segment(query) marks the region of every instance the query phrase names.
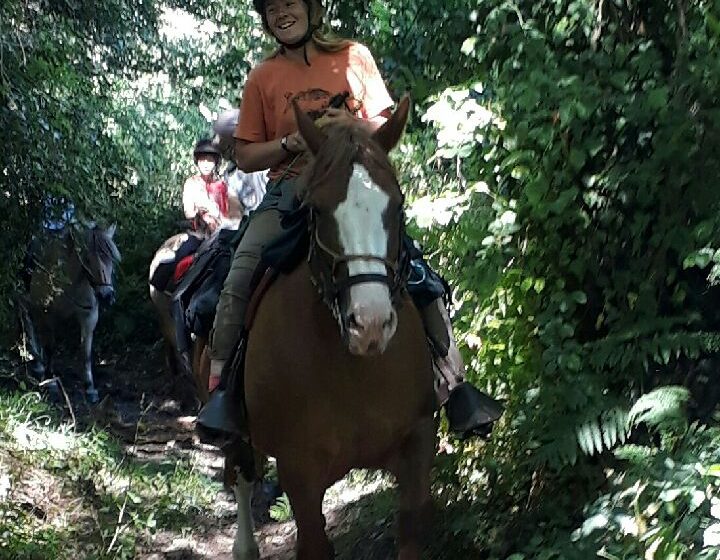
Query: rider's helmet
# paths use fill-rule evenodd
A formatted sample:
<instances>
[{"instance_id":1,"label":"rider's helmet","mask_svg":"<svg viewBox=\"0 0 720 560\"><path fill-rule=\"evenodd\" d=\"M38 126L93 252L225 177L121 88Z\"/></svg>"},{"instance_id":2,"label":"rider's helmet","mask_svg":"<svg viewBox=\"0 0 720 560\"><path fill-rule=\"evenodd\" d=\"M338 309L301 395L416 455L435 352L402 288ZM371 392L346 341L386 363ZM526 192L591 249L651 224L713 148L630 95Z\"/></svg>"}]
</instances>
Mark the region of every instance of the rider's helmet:
<instances>
[{"instance_id":1,"label":"rider's helmet","mask_svg":"<svg viewBox=\"0 0 720 560\"><path fill-rule=\"evenodd\" d=\"M216 160L216 163L219 163L221 156L221 152L218 146L213 143L211 139L200 139L196 144L194 148L193 153L194 162L197 164L200 155L204 154L208 154L214 156Z\"/></svg>"},{"instance_id":2,"label":"rider's helmet","mask_svg":"<svg viewBox=\"0 0 720 560\"><path fill-rule=\"evenodd\" d=\"M322 4L322 0L303 0L308 8L308 15L309 27L307 37L311 36L314 30L318 29L323 26L324 8ZM253 2L255 9L261 17L264 29L270 34L270 31L266 16L265 10L266 0L253 0Z\"/></svg>"}]
</instances>

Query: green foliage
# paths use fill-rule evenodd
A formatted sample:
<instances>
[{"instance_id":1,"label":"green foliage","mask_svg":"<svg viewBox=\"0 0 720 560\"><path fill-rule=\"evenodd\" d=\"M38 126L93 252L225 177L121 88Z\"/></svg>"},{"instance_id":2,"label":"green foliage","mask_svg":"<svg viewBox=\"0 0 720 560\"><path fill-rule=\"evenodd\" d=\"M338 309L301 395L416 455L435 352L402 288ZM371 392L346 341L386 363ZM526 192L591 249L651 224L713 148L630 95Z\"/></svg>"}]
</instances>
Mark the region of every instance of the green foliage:
<instances>
[{"instance_id":1,"label":"green foliage","mask_svg":"<svg viewBox=\"0 0 720 560\"><path fill-rule=\"evenodd\" d=\"M688 426L681 408L688 396L682 388L664 387L642 397L633 408L631 418L634 423L644 422L668 436L672 434L674 438L664 437L660 446L632 444L619 447L614 453L621 461L617 468L608 470L608 489L585 509L583 522L574 532L559 532L542 541L543 554L549 554L572 547L579 557L636 558L716 558L720 550L718 534L720 511L720 485L717 462L720 457L720 431L695 424ZM525 551L533 558L534 547L527 547Z\"/></svg>"},{"instance_id":2,"label":"green foliage","mask_svg":"<svg viewBox=\"0 0 720 560\"><path fill-rule=\"evenodd\" d=\"M685 406L690 397L689 391L684 387L669 386L656 389L640 397L630 410L628 417L628 425L635 426L644 423L653 429L663 432L679 427L683 427L686 423Z\"/></svg>"},{"instance_id":3,"label":"green foliage","mask_svg":"<svg viewBox=\"0 0 720 560\"><path fill-rule=\"evenodd\" d=\"M255 23L246 10L228 7L222 2L208 2L197 8L194 2L172 2L175 13L162 3L115 0L97 5L91 2L43 2L32 4L11 0L0 5L0 125L6 133L0 168L4 196L0 197L6 229L14 233L0 240L0 252L6 265L0 275L0 314L9 315L9 296L19 288L18 273L26 245L40 226L47 197L71 199L82 217L119 225L117 241L124 258L118 274L118 304L105 322L116 327L103 333L117 335L120 340L155 339L158 330L145 318L152 314L147 297L147 268L153 253L164 239L177 231L182 183L192 170L191 148L198 137L207 135L213 114L236 105L236 95L253 58L257 58L261 40L247 31ZM184 29L176 26L178 21L194 24Z\"/></svg>"},{"instance_id":4,"label":"green foliage","mask_svg":"<svg viewBox=\"0 0 720 560\"><path fill-rule=\"evenodd\" d=\"M270 508L269 513L272 519L278 522L286 522L293 519L293 513L289 498L284 492Z\"/></svg>"},{"instance_id":5,"label":"green foliage","mask_svg":"<svg viewBox=\"0 0 720 560\"><path fill-rule=\"evenodd\" d=\"M192 516L209 513L219 486L198 473L190 461L170 458L156 465L140 461L120 449L119 445L104 431L94 429L78 433L61 420L35 393L22 395L0 395L0 552L0 558L133 558L139 544L159 530L177 529L190 526ZM34 505L33 493L43 493L42 506ZM85 504L67 512L68 502Z\"/></svg>"},{"instance_id":6,"label":"green foliage","mask_svg":"<svg viewBox=\"0 0 720 560\"><path fill-rule=\"evenodd\" d=\"M702 290L708 268L688 268L709 264L707 248L718 244L718 202L706 178L718 175L717 127L710 126L717 107L707 91L717 91L719 76L707 46L712 41L702 15L707 5L685 7L686 29L680 29L668 7L656 4L646 11L596 13L591 3L575 1L515 4L486 3L479 14L476 38L464 48L483 70L485 84L492 84L492 93L483 99L487 86L453 90L451 108L461 113L453 118L433 117L448 102L441 96L427 116L439 125L440 157L456 159L456 185L477 185L464 212L451 227L427 233L429 242L444 248L443 270L450 270L461 297L458 323L465 332L484 341L473 350L481 379L509 394L514 432L539 463L559 468L576 460L578 450L593 454L621 442L622 422L612 411L627 408L627 395L651 388L653 374L672 379L678 360L718 348L704 343L707 334L718 329L709 298L715 295ZM458 127L472 120L467 108L481 102L494 116L467 130ZM644 36L629 31L641 20L646 28ZM686 64L701 57L707 64Z\"/></svg>"},{"instance_id":7,"label":"green foliage","mask_svg":"<svg viewBox=\"0 0 720 560\"><path fill-rule=\"evenodd\" d=\"M572 516L588 494L565 500L564 488L581 486L591 491L610 451L627 441L632 428L640 422L670 450L682 437L687 390L675 386L641 397L659 385L682 385L700 359L716 360L718 323L715 255L720 244L720 215L712 181L720 172L718 116L719 112L720 66L713 51L718 35L711 23L720 8L715 2L621 4L572 0L550 0L538 2L484 2L472 16L478 24L452 58L475 70L468 80L436 94L424 117L436 128L433 136L418 133L413 142L421 142L401 158L401 168L422 186L411 212L416 230L432 250L430 256L455 287L456 323L475 383L506 399L508 407L498 440L483 448L469 446L454 456L443 479L461 487L461 495L483 500L483 483L494 489L490 502L503 511L516 507L521 523L554 525ZM510 522L504 546L477 536L493 550L513 549L513 533L523 530ZM550 551L540 552L548 540L538 533L534 557L554 557ZM421 153L429 165L422 176L411 163ZM655 454L653 445L625 448L642 456ZM572 557L573 543L565 543L559 557ZM692 402L706 398L701 389L692 395ZM645 476L663 477L659 470Z\"/></svg>"}]
</instances>

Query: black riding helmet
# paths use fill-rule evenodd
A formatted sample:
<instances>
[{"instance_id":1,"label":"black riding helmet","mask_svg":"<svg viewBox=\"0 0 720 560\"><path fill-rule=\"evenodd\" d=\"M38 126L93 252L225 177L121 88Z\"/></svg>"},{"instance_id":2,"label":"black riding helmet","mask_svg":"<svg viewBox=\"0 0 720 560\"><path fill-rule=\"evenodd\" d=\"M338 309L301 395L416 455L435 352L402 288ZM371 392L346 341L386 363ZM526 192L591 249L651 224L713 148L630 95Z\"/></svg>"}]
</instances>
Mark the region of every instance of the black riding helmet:
<instances>
[{"instance_id":1,"label":"black riding helmet","mask_svg":"<svg viewBox=\"0 0 720 560\"><path fill-rule=\"evenodd\" d=\"M217 146L209 139L200 139L196 144L194 148L193 153L194 162L197 164L200 155L204 154L208 154L214 156L216 160L216 163L220 161L221 157L221 152L218 146Z\"/></svg>"},{"instance_id":2,"label":"black riding helmet","mask_svg":"<svg viewBox=\"0 0 720 560\"><path fill-rule=\"evenodd\" d=\"M296 48L305 45L310 39L315 30L321 27L323 22L324 12L323 6L321 0L302 0L308 8L308 29L306 34L299 42L292 44L285 44L279 41L284 46L290 48ZM253 0L254 8L261 17L264 29L269 33L272 34L269 27L265 12L265 8L267 0Z\"/></svg>"}]
</instances>

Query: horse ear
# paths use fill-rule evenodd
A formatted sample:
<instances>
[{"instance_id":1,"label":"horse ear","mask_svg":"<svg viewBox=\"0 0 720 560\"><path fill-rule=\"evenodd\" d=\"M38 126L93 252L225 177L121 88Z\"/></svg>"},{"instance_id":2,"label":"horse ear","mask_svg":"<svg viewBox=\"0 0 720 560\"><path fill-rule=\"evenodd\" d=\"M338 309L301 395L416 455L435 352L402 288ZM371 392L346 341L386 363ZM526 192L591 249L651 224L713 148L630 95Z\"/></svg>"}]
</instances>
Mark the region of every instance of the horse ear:
<instances>
[{"instance_id":1,"label":"horse ear","mask_svg":"<svg viewBox=\"0 0 720 560\"><path fill-rule=\"evenodd\" d=\"M410 96L406 94L400 101L397 108L390 118L377 130L373 133L373 139L387 152L395 147L403 133L408 117L410 105Z\"/></svg>"},{"instance_id":2,"label":"horse ear","mask_svg":"<svg viewBox=\"0 0 720 560\"><path fill-rule=\"evenodd\" d=\"M110 239L111 238L112 239L113 238L116 231L116 225L114 222L112 225L107 228L106 232Z\"/></svg>"},{"instance_id":3,"label":"horse ear","mask_svg":"<svg viewBox=\"0 0 720 560\"><path fill-rule=\"evenodd\" d=\"M293 100L293 106L299 131L311 152L315 155L326 139L325 134L316 126L311 118L298 107L297 103Z\"/></svg>"}]
</instances>

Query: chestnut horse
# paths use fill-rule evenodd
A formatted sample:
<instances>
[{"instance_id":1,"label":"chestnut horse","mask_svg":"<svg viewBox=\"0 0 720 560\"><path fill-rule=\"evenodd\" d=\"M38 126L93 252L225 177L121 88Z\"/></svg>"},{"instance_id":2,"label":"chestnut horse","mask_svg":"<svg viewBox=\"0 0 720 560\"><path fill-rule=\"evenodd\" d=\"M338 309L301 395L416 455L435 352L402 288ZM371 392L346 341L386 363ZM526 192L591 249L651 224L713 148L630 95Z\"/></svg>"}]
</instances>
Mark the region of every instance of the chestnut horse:
<instances>
[{"instance_id":1,"label":"chestnut horse","mask_svg":"<svg viewBox=\"0 0 720 560\"><path fill-rule=\"evenodd\" d=\"M403 196L387 154L400 138L407 119L410 100L404 98L391 118L372 135L359 125L329 124L321 130L295 106L298 127L315 157L301 180L298 195L310 210L311 246L308 259L290 274L280 276L268 290L258 308L248 340L245 374L245 393L251 442L256 451L276 457L280 483L290 499L297 525L297 559L324 560L334 557L321 507L326 489L353 468L383 468L395 476L399 492L399 559L418 560L425 522L431 508L430 471L434 456L436 425L431 358L419 314L404 289L405 281L400 248L403 231ZM238 477L238 530L233 550L235 559L257 558L259 552L253 538L249 504L250 485Z\"/></svg>"}]
</instances>

